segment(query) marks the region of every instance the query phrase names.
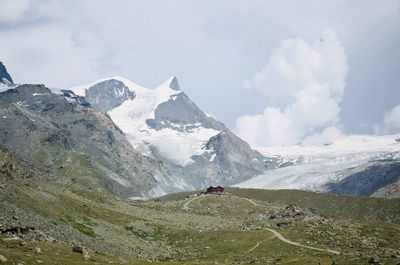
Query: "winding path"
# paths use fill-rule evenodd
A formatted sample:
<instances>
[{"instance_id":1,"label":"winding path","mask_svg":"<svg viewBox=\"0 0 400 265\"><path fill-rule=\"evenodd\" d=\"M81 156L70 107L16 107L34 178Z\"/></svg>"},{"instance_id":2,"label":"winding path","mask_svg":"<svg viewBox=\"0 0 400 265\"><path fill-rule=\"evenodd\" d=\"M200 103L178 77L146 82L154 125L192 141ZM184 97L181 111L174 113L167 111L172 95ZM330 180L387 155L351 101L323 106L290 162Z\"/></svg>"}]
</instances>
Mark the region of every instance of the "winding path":
<instances>
[{"instance_id":1,"label":"winding path","mask_svg":"<svg viewBox=\"0 0 400 265\"><path fill-rule=\"evenodd\" d=\"M263 228L273 233L278 239L288 244L294 245L297 246L314 250L320 251L327 252L335 254L340 255L340 252L336 251L335 250L318 248L309 246L303 245L299 243L291 241L287 239L281 234L275 230L267 228Z\"/></svg>"},{"instance_id":2,"label":"winding path","mask_svg":"<svg viewBox=\"0 0 400 265\"><path fill-rule=\"evenodd\" d=\"M194 200L202 198L200 199L202 199L207 196L211 196L208 194L204 194L206 195L202 195L196 196L191 198L185 202L182 208L184 210L190 210L189 206L190 202L191 204ZM258 206L258 204L252 200L248 198L239 197L234 195L228 195L239 199L246 200L252 204L256 206Z\"/></svg>"},{"instance_id":3,"label":"winding path","mask_svg":"<svg viewBox=\"0 0 400 265\"><path fill-rule=\"evenodd\" d=\"M207 195L194 196L196 197L191 198L185 202L182 208L184 210L190 210L189 205L191 203L195 200L201 198L203 198L210 195L205 194Z\"/></svg>"},{"instance_id":4,"label":"winding path","mask_svg":"<svg viewBox=\"0 0 400 265\"><path fill-rule=\"evenodd\" d=\"M256 206L258 206L258 204L252 200L248 198L243 198L235 196L234 197L247 200L248 201L252 204Z\"/></svg>"},{"instance_id":5,"label":"winding path","mask_svg":"<svg viewBox=\"0 0 400 265\"><path fill-rule=\"evenodd\" d=\"M325 249L309 246L303 245L299 243L291 241L292 240L287 239L281 234L277 231L273 229L267 228L262 228L271 232L272 232L274 236L269 239L276 237L283 242L296 246L324 252L327 252L335 254L340 255L340 252L333 250L329 249ZM183 205L182 209L185 210L190 210L189 205L194 201L198 199L202 199L211 195L205 194L207 195L202 195L191 198L186 201ZM240 199L244 199L248 201L252 204L258 206L258 204L250 199L248 198L239 197L232 195L232 196ZM263 241L260 241L247 252L251 252L255 250Z\"/></svg>"},{"instance_id":6,"label":"winding path","mask_svg":"<svg viewBox=\"0 0 400 265\"><path fill-rule=\"evenodd\" d=\"M258 246L259 248L259 245L264 241L258 241L255 246L254 246L247 252L249 253L253 252Z\"/></svg>"}]
</instances>

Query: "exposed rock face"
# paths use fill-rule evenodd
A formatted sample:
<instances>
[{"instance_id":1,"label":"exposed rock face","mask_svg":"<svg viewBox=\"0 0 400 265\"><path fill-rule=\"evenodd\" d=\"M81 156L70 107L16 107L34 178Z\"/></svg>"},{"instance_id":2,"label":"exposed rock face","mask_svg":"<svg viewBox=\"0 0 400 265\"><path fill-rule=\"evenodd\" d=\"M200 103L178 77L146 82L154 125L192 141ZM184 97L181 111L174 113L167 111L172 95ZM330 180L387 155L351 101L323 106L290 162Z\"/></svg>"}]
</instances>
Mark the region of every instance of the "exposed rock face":
<instances>
[{"instance_id":1,"label":"exposed rock face","mask_svg":"<svg viewBox=\"0 0 400 265\"><path fill-rule=\"evenodd\" d=\"M61 94L60 95L64 96L68 102L72 103L76 103L84 107L89 107L91 106L89 102L87 102L85 98L81 96L75 94L73 91L69 90L61 90Z\"/></svg>"},{"instance_id":2,"label":"exposed rock face","mask_svg":"<svg viewBox=\"0 0 400 265\"><path fill-rule=\"evenodd\" d=\"M219 131L227 129L224 124L205 114L191 101L185 93L181 92L165 102L158 105L155 111L155 118L146 120L148 126L156 130L160 130L165 128L169 128L183 132L191 132L195 128L201 127L213 129Z\"/></svg>"},{"instance_id":3,"label":"exposed rock face","mask_svg":"<svg viewBox=\"0 0 400 265\"><path fill-rule=\"evenodd\" d=\"M371 195L371 197L384 198L400 198L400 179L399 179L393 183L387 185L379 189Z\"/></svg>"},{"instance_id":4,"label":"exposed rock face","mask_svg":"<svg viewBox=\"0 0 400 265\"><path fill-rule=\"evenodd\" d=\"M122 132L107 115L91 108L87 108L75 103L69 103L64 97L52 93L49 89L42 85L22 85L0 93L0 146L14 153L20 158L46 167L67 177L61 181L69 181L80 182L89 188L101 188L122 196L137 196L148 195L157 183L156 179L161 179L167 174L165 168L158 162L135 151L126 139ZM169 186L166 180L165 185Z\"/></svg>"},{"instance_id":5,"label":"exposed rock face","mask_svg":"<svg viewBox=\"0 0 400 265\"><path fill-rule=\"evenodd\" d=\"M183 169L186 174L192 175L193 179L190 183L196 183L196 186L205 187L217 183L221 183L224 185L230 185L249 178L255 175L261 174L273 165L262 155L258 152L254 150L244 141L228 130L225 130L210 139L205 145L205 151L204 155L193 157L196 163L190 164Z\"/></svg>"},{"instance_id":6,"label":"exposed rock face","mask_svg":"<svg viewBox=\"0 0 400 265\"><path fill-rule=\"evenodd\" d=\"M13 81L6 68L2 62L0 62L0 83L9 84L13 84Z\"/></svg>"},{"instance_id":7,"label":"exposed rock face","mask_svg":"<svg viewBox=\"0 0 400 265\"><path fill-rule=\"evenodd\" d=\"M256 158L261 158L264 156L251 148L248 143L247 143L228 130L226 130L213 137L208 141L206 145L206 149L211 150L215 150L218 156L225 156L225 158L233 162L247 161L252 160Z\"/></svg>"},{"instance_id":8,"label":"exposed rock face","mask_svg":"<svg viewBox=\"0 0 400 265\"><path fill-rule=\"evenodd\" d=\"M178 79L175 77L173 77L170 83L169 87L174 90L180 90L180 85L179 87Z\"/></svg>"},{"instance_id":9,"label":"exposed rock face","mask_svg":"<svg viewBox=\"0 0 400 265\"><path fill-rule=\"evenodd\" d=\"M383 197L386 193L392 193L390 187L396 187L395 183L400 181L400 161L389 161L377 161L371 162L356 171L337 183L331 183L327 185L328 191L340 195L355 195L372 196L370 195L379 196L380 193Z\"/></svg>"},{"instance_id":10,"label":"exposed rock face","mask_svg":"<svg viewBox=\"0 0 400 265\"><path fill-rule=\"evenodd\" d=\"M86 90L85 98L92 106L101 111L106 112L122 104L124 101L132 99L135 97L135 93L130 91L128 87L122 82L114 79L110 79L112 80L107 80L96 84Z\"/></svg>"}]
</instances>

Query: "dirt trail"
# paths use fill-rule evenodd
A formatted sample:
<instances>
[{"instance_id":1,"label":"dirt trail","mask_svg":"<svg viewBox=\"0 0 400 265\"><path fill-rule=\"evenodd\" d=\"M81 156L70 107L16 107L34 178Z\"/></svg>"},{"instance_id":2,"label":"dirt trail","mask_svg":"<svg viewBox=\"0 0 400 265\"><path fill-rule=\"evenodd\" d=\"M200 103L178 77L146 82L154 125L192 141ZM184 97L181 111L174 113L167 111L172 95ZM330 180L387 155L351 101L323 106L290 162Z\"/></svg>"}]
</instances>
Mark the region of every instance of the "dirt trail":
<instances>
[{"instance_id":1,"label":"dirt trail","mask_svg":"<svg viewBox=\"0 0 400 265\"><path fill-rule=\"evenodd\" d=\"M259 245L264 241L258 241L255 246L254 246L247 252L249 253L253 252L258 246L259 248Z\"/></svg>"},{"instance_id":2,"label":"dirt trail","mask_svg":"<svg viewBox=\"0 0 400 265\"><path fill-rule=\"evenodd\" d=\"M186 201L183 206L182 209L185 210L190 210L189 205L191 203L195 200L198 199L203 198L207 196L210 196L208 195L201 195L199 196L193 197Z\"/></svg>"},{"instance_id":3,"label":"dirt trail","mask_svg":"<svg viewBox=\"0 0 400 265\"><path fill-rule=\"evenodd\" d=\"M190 210L189 205L190 204L197 199L203 198L207 196L211 196L208 194L204 194L206 195L202 195L194 197L193 197L187 200L184 204L182 208L184 210ZM246 200L252 204L256 206L258 206L258 204L252 200L248 198L239 197L234 195L228 195L239 199L241 199Z\"/></svg>"},{"instance_id":4,"label":"dirt trail","mask_svg":"<svg viewBox=\"0 0 400 265\"><path fill-rule=\"evenodd\" d=\"M241 198L247 200L248 201L252 204L256 206L258 206L258 204L252 200L248 198ZM238 198L239 198L239 197L238 196Z\"/></svg>"},{"instance_id":5,"label":"dirt trail","mask_svg":"<svg viewBox=\"0 0 400 265\"><path fill-rule=\"evenodd\" d=\"M273 233L274 237L276 237L280 240L288 244L290 244L296 246L310 249L320 251L327 252L340 255L340 252L333 250L329 249L325 249L314 247L303 245L299 243L291 241L287 239L281 234L275 230L273 229L267 228L263 228ZM197 196L189 199L185 202L182 208L184 210L190 210L189 205L194 201L198 199L202 199L209 195L200 195L202 196ZM240 199L244 199L248 201L252 204L258 206L258 204L250 199L241 197L234 196L232 196ZM255 250L263 241L260 241L248 251L249 253Z\"/></svg>"},{"instance_id":6,"label":"dirt trail","mask_svg":"<svg viewBox=\"0 0 400 265\"><path fill-rule=\"evenodd\" d=\"M263 228L273 233L278 239L288 244L294 245L297 246L314 250L327 252L340 255L340 252L336 251L335 250L318 248L309 246L303 245L299 243L291 241L283 237L284 236L275 230L267 228Z\"/></svg>"}]
</instances>

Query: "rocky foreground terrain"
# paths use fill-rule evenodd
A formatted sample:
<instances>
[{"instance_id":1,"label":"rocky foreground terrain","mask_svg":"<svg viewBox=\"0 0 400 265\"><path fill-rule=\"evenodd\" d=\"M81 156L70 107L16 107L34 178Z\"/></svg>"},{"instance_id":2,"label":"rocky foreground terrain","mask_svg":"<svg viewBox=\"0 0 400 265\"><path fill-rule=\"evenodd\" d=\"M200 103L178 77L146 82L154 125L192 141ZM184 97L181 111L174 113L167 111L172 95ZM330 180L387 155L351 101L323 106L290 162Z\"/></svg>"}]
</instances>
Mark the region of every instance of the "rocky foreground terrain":
<instances>
[{"instance_id":1,"label":"rocky foreground terrain","mask_svg":"<svg viewBox=\"0 0 400 265\"><path fill-rule=\"evenodd\" d=\"M58 177L50 171L16 158L7 151L0 151L0 260L5 264L145 264L149 263L174 264L398 264L400 260L400 200L362 197L349 197L290 190L269 191L265 190L228 189L229 194L196 196L197 192L173 194L145 201L128 201L101 190L84 188L77 183L69 182L59 185Z\"/></svg>"}]
</instances>

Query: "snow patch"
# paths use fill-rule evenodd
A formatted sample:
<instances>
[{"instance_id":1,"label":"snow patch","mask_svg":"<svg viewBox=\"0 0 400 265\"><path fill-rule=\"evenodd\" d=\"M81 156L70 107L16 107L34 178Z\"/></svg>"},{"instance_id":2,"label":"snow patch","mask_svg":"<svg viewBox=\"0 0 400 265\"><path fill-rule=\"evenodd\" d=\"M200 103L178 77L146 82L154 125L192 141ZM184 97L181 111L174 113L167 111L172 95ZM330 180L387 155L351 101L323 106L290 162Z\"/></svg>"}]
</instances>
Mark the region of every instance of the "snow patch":
<instances>
[{"instance_id":1,"label":"snow patch","mask_svg":"<svg viewBox=\"0 0 400 265\"><path fill-rule=\"evenodd\" d=\"M215 160L216 156L215 152L214 154L212 154L209 160L211 162Z\"/></svg>"},{"instance_id":2,"label":"snow patch","mask_svg":"<svg viewBox=\"0 0 400 265\"><path fill-rule=\"evenodd\" d=\"M32 96L38 96L51 95L49 93L33 93Z\"/></svg>"},{"instance_id":3,"label":"snow patch","mask_svg":"<svg viewBox=\"0 0 400 265\"><path fill-rule=\"evenodd\" d=\"M13 84L5 84L0 82L0 93L4 92L10 89L13 89L19 85Z\"/></svg>"},{"instance_id":4,"label":"snow patch","mask_svg":"<svg viewBox=\"0 0 400 265\"><path fill-rule=\"evenodd\" d=\"M138 201L145 200L145 197L141 196L133 196L128 198L129 200Z\"/></svg>"},{"instance_id":5,"label":"snow patch","mask_svg":"<svg viewBox=\"0 0 400 265\"><path fill-rule=\"evenodd\" d=\"M11 83L8 79L4 78L2 78L2 82L7 85L11 85L14 83Z\"/></svg>"}]
</instances>

